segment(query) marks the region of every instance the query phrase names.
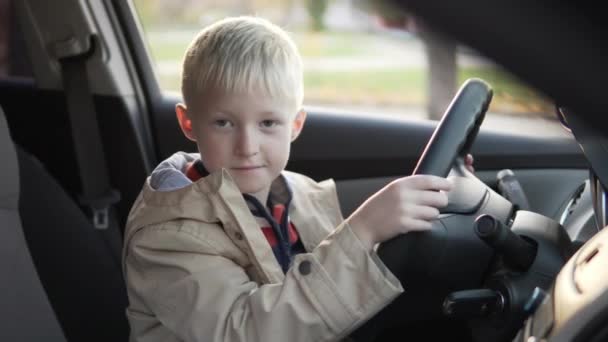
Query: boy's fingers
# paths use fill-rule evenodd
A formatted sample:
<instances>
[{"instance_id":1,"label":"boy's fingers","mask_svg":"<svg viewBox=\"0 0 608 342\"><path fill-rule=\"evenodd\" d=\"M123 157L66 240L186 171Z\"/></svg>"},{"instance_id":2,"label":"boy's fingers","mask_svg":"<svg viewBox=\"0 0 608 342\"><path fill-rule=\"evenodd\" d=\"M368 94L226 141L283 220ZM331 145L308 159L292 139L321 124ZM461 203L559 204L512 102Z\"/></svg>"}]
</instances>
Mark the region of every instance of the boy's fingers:
<instances>
[{"instance_id":1,"label":"boy's fingers","mask_svg":"<svg viewBox=\"0 0 608 342\"><path fill-rule=\"evenodd\" d=\"M417 206L413 206L412 210L415 214L414 218L419 219L425 220L427 221L437 219L440 213L438 209L434 207L421 205L415 205Z\"/></svg>"},{"instance_id":2,"label":"boy's fingers","mask_svg":"<svg viewBox=\"0 0 608 342\"><path fill-rule=\"evenodd\" d=\"M432 223L428 221L415 219L410 219L407 224L408 225L404 225L404 229L403 233L406 233L410 231L426 231L431 229L432 227Z\"/></svg>"},{"instance_id":3,"label":"boy's fingers","mask_svg":"<svg viewBox=\"0 0 608 342\"><path fill-rule=\"evenodd\" d=\"M408 177L412 183L413 187L422 190L440 190L449 191L452 187L452 182L446 178L432 175L417 175Z\"/></svg>"},{"instance_id":4,"label":"boy's fingers","mask_svg":"<svg viewBox=\"0 0 608 342\"><path fill-rule=\"evenodd\" d=\"M415 191L411 193L412 199L415 195L415 202L420 205L433 207L438 208L445 207L448 203L448 197L445 192L431 191Z\"/></svg>"},{"instance_id":5,"label":"boy's fingers","mask_svg":"<svg viewBox=\"0 0 608 342\"><path fill-rule=\"evenodd\" d=\"M465 164L469 165L473 165L474 161L474 159L472 155L471 154L467 154L465 158Z\"/></svg>"},{"instance_id":6,"label":"boy's fingers","mask_svg":"<svg viewBox=\"0 0 608 342\"><path fill-rule=\"evenodd\" d=\"M475 171L474 166L473 168L474 160L474 159L472 155L471 154L467 154L465 158L465 167L472 173L476 172Z\"/></svg>"}]
</instances>

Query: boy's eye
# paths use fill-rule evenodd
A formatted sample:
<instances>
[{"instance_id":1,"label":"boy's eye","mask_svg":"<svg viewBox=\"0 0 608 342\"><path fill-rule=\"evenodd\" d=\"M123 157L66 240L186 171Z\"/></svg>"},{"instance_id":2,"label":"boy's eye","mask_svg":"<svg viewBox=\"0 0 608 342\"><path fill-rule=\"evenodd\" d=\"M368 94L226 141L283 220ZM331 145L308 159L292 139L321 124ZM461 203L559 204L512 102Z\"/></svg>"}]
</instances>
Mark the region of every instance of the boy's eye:
<instances>
[{"instance_id":1,"label":"boy's eye","mask_svg":"<svg viewBox=\"0 0 608 342\"><path fill-rule=\"evenodd\" d=\"M264 120L259 124L264 128L270 128L275 126L279 123L275 120Z\"/></svg>"},{"instance_id":2,"label":"boy's eye","mask_svg":"<svg viewBox=\"0 0 608 342\"><path fill-rule=\"evenodd\" d=\"M231 127L232 125L232 124L229 120L223 119L217 119L219 120L215 120L214 124L215 126L223 128L227 127Z\"/></svg>"}]
</instances>

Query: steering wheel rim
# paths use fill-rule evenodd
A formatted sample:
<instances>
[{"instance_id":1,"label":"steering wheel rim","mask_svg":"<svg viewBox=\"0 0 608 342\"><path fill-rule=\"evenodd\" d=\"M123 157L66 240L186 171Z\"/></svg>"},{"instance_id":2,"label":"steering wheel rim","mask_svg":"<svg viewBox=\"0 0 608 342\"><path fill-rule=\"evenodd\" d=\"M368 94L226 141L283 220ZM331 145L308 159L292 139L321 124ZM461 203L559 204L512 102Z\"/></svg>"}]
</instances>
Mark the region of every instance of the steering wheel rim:
<instances>
[{"instance_id":1,"label":"steering wheel rim","mask_svg":"<svg viewBox=\"0 0 608 342\"><path fill-rule=\"evenodd\" d=\"M461 87L450 104L427 144L412 174L425 174L446 177L451 169L458 156L464 156L469 152L478 132L492 98L493 92L489 84L479 78L469 78Z\"/></svg>"},{"instance_id":2,"label":"steering wheel rim","mask_svg":"<svg viewBox=\"0 0 608 342\"><path fill-rule=\"evenodd\" d=\"M439 223L430 231L400 235L379 245L377 251L378 255L388 269L408 287L416 298L409 296L401 296L356 333L366 341L367 334L376 334L379 326L394 324L395 317L406 319L422 319L437 317L436 308L440 308L443 297L427 292L437 288L421 283L434 278L432 270L436 268L436 261L443 258L442 254L448 247L448 239L462 240L461 233L470 234L457 228L450 233ZM469 150L476 137L492 97L492 89L485 81L475 78L467 80L458 91L429 140L418 162L413 174L426 174L444 177L448 175L458 156L464 156ZM471 239L467 237L473 245L471 249L466 249L472 253L479 252L483 259L490 260L490 250L477 238ZM401 311L399 301L411 304L417 308L415 313L409 310ZM441 291L445 291L451 284L441 284ZM401 278L407 272L407 279ZM432 251L437 251L438 255L433 255Z\"/></svg>"},{"instance_id":3,"label":"steering wheel rim","mask_svg":"<svg viewBox=\"0 0 608 342\"><path fill-rule=\"evenodd\" d=\"M470 78L461 86L429 140L418 162L413 174L424 174L445 177L449 174L451 168L458 156L467 154L476 137L492 97L492 90L488 83L478 78ZM377 251L380 257L388 268L399 277L403 268L406 253L410 253L420 245L443 250L446 238L444 228L434 224L433 230L416 234L409 234L399 235L380 244Z\"/></svg>"}]
</instances>

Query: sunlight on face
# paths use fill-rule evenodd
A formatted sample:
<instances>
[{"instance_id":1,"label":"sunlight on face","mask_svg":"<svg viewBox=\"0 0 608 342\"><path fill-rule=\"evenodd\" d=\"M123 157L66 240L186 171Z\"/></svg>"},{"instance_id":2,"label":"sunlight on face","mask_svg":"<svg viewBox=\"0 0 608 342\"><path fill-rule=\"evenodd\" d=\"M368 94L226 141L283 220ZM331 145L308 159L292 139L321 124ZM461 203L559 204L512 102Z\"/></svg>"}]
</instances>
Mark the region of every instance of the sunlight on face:
<instances>
[{"instance_id":1,"label":"sunlight on face","mask_svg":"<svg viewBox=\"0 0 608 342\"><path fill-rule=\"evenodd\" d=\"M277 178L288 162L296 112L292 103L275 99L269 96L256 93L234 94L218 94L218 92L208 92L195 113L189 113L192 120L192 132L196 139L203 163L210 173L225 168L234 179L241 192L252 194L265 203L271 183Z\"/></svg>"}]
</instances>

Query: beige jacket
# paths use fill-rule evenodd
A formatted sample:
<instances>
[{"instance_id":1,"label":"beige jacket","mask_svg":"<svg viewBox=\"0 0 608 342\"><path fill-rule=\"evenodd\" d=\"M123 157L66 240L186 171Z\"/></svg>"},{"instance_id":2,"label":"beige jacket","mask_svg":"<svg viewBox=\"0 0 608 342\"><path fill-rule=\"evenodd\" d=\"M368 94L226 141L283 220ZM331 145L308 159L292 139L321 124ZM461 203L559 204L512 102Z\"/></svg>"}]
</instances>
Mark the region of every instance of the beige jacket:
<instances>
[{"instance_id":1,"label":"beige jacket","mask_svg":"<svg viewBox=\"0 0 608 342\"><path fill-rule=\"evenodd\" d=\"M195 341L329 341L340 340L390 302L402 291L401 285L375 254L366 252L341 215L333 181L316 182L297 173L285 172L294 193L289 211L290 216L308 253L298 254L287 274L283 274L270 246L229 174L224 169L182 188L171 191L155 191L147 180L129 215L125 236L123 263L129 299L127 314L131 327L131 340L144 342Z\"/></svg>"}]
</instances>

